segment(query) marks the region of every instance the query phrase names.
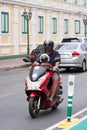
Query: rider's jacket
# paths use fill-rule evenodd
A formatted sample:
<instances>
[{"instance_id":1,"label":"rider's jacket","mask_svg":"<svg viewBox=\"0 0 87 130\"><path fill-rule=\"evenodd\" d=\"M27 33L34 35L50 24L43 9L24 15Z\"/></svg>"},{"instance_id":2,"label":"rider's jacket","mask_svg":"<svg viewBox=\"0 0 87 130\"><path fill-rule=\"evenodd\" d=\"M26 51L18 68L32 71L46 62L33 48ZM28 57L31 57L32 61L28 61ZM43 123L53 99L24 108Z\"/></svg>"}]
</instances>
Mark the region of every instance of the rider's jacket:
<instances>
[{"instance_id":1,"label":"rider's jacket","mask_svg":"<svg viewBox=\"0 0 87 130\"><path fill-rule=\"evenodd\" d=\"M61 61L60 56L60 55L57 51L53 50L51 54L49 55L50 59L49 60L49 64L50 62L52 66L54 66L56 61L57 63L59 61L60 62ZM36 60L39 64L40 62L40 55L47 52L44 51L44 50L37 56ZM55 62L54 61L55 58Z\"/></svg>"}]
</instances>

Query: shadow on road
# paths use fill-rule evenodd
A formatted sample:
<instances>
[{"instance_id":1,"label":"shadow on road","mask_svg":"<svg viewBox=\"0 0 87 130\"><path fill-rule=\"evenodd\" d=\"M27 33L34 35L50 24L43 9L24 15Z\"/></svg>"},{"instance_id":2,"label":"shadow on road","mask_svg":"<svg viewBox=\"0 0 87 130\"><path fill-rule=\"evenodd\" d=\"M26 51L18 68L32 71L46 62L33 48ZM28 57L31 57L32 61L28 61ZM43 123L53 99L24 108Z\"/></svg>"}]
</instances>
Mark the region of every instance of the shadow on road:
<instances>
[{"instance_id":1,"label":"shadow on road","mask_svg":"<svg viewBox=\"0 0 87 130\"><path fill-rule=\"evenodd\" d=\"M79 74L87 72L87 71L83 72L79 69L72 69L74 68L68 70L64 69L60 69L60 73L66 73L64 74L68 73L67 74L73 73L71 74L78 73Z\"/></svg>"}]
</instances>

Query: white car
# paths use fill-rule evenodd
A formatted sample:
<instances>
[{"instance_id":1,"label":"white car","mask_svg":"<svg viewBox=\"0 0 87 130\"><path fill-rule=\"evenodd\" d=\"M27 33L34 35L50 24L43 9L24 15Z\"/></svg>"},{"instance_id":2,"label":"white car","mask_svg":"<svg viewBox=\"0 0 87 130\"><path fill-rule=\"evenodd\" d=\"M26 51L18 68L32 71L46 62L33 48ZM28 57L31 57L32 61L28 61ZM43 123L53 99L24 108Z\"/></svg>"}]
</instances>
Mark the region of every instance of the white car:
<instances>
[{"instance_id":1,"label":"white car","mask_svg":"<svg viewBox=\"0 0 87 130\"><path fill-rule=\"evenodd\" d=\"M78 37L79 41L80 42L85 43L85 44L87 48L87 38L83 37Z\"/></svg>"},{"instance_id":2,"label":"white car","mask_svg":"<svg viewBox=\"0 0 87 130\"><path fill-rule=\"evenodd\" d=\"M86 48L87 46L87 38L85 37L76 37L78 38L74 37L70 38L72 37L68 38L63 38L61 42L61 43L74 42L80 42L86 44Z\"/></svg>"},{"instance_id":3,"label":"white car","mask_svg":"<svg viewBox=\"0 0 87 130\"><path fill-rule=\"evenodd\" d=\"M87 49L85 44L84 43L75 41L76 42L68 42L62 43L57 46L55 50L59 52L61 56L61 63L59 67L62 68L70 69L71 68L79 68L83 71L86 71L87 67Z\"/></svg>"}]
</instances>

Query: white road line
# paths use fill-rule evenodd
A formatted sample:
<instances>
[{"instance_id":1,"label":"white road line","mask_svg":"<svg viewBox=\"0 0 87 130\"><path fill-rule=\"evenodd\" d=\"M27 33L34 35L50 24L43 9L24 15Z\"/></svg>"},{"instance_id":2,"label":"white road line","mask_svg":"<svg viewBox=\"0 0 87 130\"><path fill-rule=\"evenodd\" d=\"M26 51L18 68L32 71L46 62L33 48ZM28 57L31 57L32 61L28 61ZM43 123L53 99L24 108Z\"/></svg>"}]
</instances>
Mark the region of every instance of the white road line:
<instances>
[{"instance_id":1,"label":"white road line","mask_svg":"<svg viewBox=\"0 0 87 130\"><path fill-rule=\"evenodd\" d=\"M66 121L68 119L65 119L63 120L58 123L57 123L54 125L44 130L52 130L57 126L62 123ZM84 112L87 111L87 108L85 108L80 111L74 114L72 117L77 117L75 116L79 115Z\"/></svg>"}]
</instances>

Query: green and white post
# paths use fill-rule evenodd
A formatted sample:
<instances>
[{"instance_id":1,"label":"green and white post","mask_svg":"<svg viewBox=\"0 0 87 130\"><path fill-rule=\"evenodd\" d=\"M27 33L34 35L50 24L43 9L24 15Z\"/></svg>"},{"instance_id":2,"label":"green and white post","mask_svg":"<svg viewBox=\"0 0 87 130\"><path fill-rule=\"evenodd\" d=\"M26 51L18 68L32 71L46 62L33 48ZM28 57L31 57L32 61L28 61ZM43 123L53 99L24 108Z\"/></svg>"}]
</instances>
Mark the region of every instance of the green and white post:
<instances>
[{"instance_id":1,"label":"green and white post","mask_svg":"<svg viewBox=\"0 0 87 130\"><path fill-rule=\"evenodd\" d=\"M73 75L69 75L68 80L68 101L67 114L67 121L71 122L69 121L71 121L72 111L72 104L74 91L74 84L75 76Z\"/></svg>"}]
</instances>

